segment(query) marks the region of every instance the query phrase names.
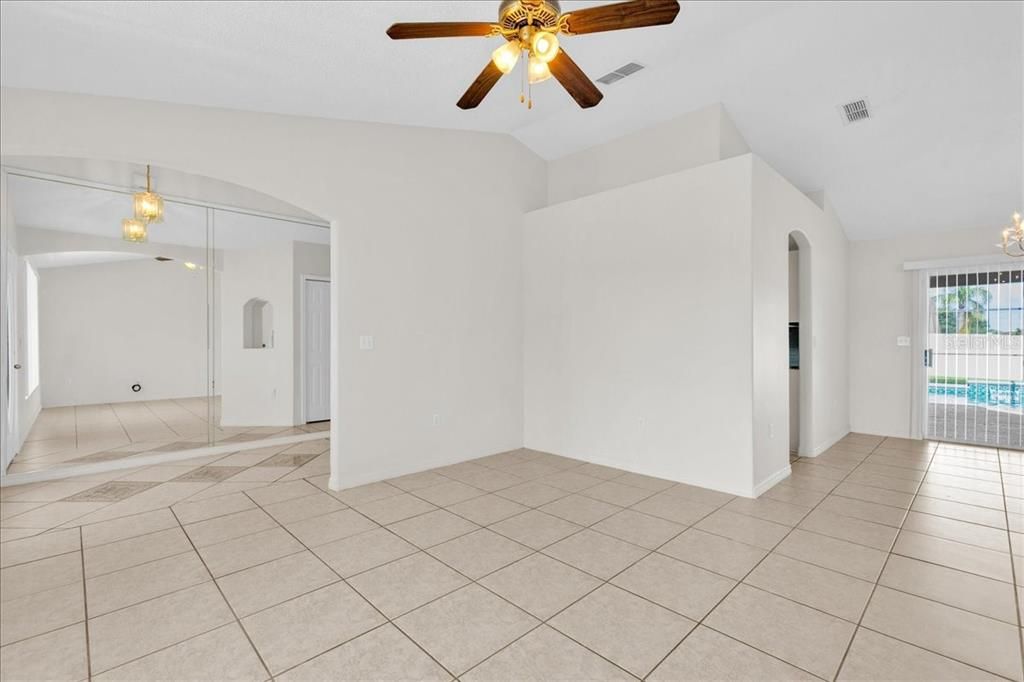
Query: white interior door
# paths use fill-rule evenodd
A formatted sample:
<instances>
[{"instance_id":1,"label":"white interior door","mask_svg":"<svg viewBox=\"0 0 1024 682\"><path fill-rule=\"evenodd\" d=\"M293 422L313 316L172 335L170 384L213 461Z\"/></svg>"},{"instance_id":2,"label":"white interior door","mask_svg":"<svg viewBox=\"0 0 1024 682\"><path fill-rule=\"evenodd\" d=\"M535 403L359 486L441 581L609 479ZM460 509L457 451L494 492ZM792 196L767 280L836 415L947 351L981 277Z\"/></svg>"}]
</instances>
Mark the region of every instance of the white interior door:
<instances>
[{"instance_id":1,"label":"white interior door","mask_svg":"<svg viewBox=\"0 0 1024 682\"><path fill-rule=\"evenodd\" d=\"M303 372L305 416L306 423L330 419L330 281L307 279L304 285L303 324L304 362Z\"/></svg>"},{"instance_id":2,"label":"white interior door","mask_svg":"<svg viewBox=\"0 0 1024 682\"><path fill-rule=\"evenodd\" d=\"M5 396L3 435L3 447L0 455L4 470L13 458L18 447L19 437L18 393L19 379L19 371L17 324L17 296L16 277L18 262L16 255L12 252L3 255L7 260L4 277L4 329L5 341L4 345L5 381L3 388Z\"/></svg>"}]
</instances>

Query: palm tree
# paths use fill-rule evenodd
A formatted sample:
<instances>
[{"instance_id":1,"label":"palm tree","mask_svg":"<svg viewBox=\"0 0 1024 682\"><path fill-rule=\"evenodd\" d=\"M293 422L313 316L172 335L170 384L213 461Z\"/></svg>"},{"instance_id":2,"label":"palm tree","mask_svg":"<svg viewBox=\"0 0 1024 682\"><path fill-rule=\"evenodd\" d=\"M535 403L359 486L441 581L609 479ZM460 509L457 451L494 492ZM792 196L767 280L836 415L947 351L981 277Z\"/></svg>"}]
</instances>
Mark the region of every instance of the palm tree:
<instances>
[{"instance_id":1,"label":"palm tree","mask_svg":"<svg viewBox=\"0 0 1024 682\"><path fill-rule=\"evenodd\" d=\"M943 327L949 328L955 324L956 333L964 334L977 333L987 333L987 309L991 295L987 288L975 286L961 286L937 297L937 302L940 307L945 308L946 321Z\"/></svg>"}]
</instances>

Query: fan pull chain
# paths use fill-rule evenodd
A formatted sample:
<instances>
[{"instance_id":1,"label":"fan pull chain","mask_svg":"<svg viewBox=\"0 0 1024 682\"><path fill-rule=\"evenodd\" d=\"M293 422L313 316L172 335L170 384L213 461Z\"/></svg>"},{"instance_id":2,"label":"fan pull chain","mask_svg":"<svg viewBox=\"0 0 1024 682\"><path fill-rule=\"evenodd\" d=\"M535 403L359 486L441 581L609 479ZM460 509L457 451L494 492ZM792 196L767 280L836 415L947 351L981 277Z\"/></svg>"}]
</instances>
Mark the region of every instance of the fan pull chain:
<instances>
[{"instance_id":1,"label":"fan pull chain","mask_svg":"<svg viewBox=\"0 0 1024 682\"><path fill-rule=\"evenodd\" d=\"M526 75L527 85L527 95L528 93L527 106L528 110L532 110L532 83L529 78L528 73L529 69L528 67L529 63L528 58L524 65L523 70ZM529 57L529 51L526 56Z\"/></svg>"},{"instance_id":2,"label":"fan pull chain","mask_svg":"<svg viewBox=\"0 0 1024 682\"><path fill-rule=\"evenodd\" d=\"M524 92L526 88L526 70L525 65L521 70L521 89L520 96L519 100L521 104L525 102L525 97ZM520 55L522 57L522 50Z\"/></svg>"}]
</instances>

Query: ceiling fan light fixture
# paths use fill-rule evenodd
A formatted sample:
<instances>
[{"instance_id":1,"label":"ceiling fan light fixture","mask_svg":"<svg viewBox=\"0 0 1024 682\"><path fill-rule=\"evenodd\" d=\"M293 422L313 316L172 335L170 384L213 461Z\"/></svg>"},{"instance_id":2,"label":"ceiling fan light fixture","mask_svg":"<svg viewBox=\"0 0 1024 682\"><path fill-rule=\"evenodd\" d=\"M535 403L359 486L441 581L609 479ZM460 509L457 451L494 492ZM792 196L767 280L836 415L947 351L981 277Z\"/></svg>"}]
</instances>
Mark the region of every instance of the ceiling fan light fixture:
<instances>
[{"instance_id":1,"label":"ceiling fan light fixture","mask_svg":"<svg viewBox=\"0 0 1024 682\"><path fill-rule=\"evenodd\" d=\"M148 239L146 222L137 218L126 218L122 220L122 240L133 243L145 243Z\"/></svg>"},{"instance_id":2,"label":"ceiling fan light fixture","mask_svg":"<svg viewBox=\"0 0 1024 682\"><path fill-rule=\"evenodd\" d=\"M537 31L533 33L531 40L531 54L545 63L549 63L557 56L559 49L559 42L556 35L547 31Z\"/></svg>"},{"instance_id":3,"label":"ceiling fan light fixture","mask_svg":"<svg viewBox=\"0 0 1024 682\"><path fill-rule=\"evenodd\" d=\"M502 74L508 74L513 70L519 60L522 47L518 40L512 40L497 48L492 53L492 60L494 64Z\"/></svg>"}]
</instances>

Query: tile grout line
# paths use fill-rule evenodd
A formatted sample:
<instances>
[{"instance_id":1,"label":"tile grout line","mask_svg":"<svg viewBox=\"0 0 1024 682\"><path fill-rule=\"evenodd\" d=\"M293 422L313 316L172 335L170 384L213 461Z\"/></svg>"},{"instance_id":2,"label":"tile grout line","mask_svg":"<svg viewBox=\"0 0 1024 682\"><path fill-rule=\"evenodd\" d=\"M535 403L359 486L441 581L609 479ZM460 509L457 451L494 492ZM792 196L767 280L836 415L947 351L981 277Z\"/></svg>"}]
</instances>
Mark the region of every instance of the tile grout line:
<instances>
[{"instance_id":1,"label":"tile grout line","mask_svg":"<svg viewBox=\"0 0 1024 682\"><path fill-rule=\"evenodd\" d=\"M375 606L353 586L349 583L347 579L342 578L351 588L372 606L381 613L381 615L388 619L388 623L389 622L400 631L418 647L439 664L443 669L448 670L444 666L431 655L413 638L407 633L396 623L394 621L426 606L442 599L462 589L463 589L469 585L474 584L491 594L497 598L507 603L514 608L527 614L529 617L539 621L537 625L529 629L529 630L502 647L497 651L491 654L484 659L462 673L463 675L479 665L484 661L490 658L497 653L502 650L513 644L529 634L531 632L547 624L550 619L553 618L563 611L569 608L573 605L601 587L608 583L611 579L616 576L613 576L607 580L605 580L597 576L592 576L600 582L594 589L589 591L561 609L557 613L553 614L547 619L542 620L538 618L531 613L527 611L520 606L509 600L502 595L495 592L485 585L481 584L479 581L486 577L503 569L518 562L535 555L540 554L545 557L567 566L572 569L577 570L582 570L578 568L565 563L558 559L545 554L543 554L542 550L551 545L556 544L561 541L578 533L589 528L589 526L583 527L567 536L565 538L561 538L547 545L539 550L534 549L519 542L502 534L492 530L492 532L511 541L523 546L533 551L531 553L523 557L521 557L510 563L495 569L477 579L470 578L468 575L464 574L456 568L439 560L435 557L426 549L421 548L413 543L409 543L409 541L402 537L396 533L386 525L378 524L379 528L386 530L397 537L401 540L410 544L411 546L416 548L417 551L399 558L386 562L385 563L375 567L374 567L349 577L354 577L370 571L396 562L422 552L434 560L439 562L451 570L457 573L470 582L455 588L422 604L415 607L406 612L404 612L392 619L382 612ZM587 647L582 643L565 634L560 631L556 630L558 632L569 639L575 642L579 645L587 650L618 668L624 670L628 674L633 675L630 673L613 662L606 658L601 654ZM479 526L479 527L462 535L460 535L433 546L437 546L458 538L478 531L482 529L490 529L486 526ZM509 487L513 487L522 483L533 481L535 481L538 479L527 479L520 483L516 483L506 487L498 490L506 489ZM352 507L353 510L373 522L377 523L373 518L368 517L357 509ZM647 550L648 553L636 560L639 561L654 552L651 550ZM562 499L576 493L567 492L562 498L557 498ZM311 548L306 548L310 551L319 558L315 551ZM574 466L572 467L567 467L562 471L567 471L573 468L577 468ZM425 512L415 516L421 516L436 510L436 509L429 512ZM537 507L531 507L526 511L537 510ZM391 523L398 523L407 519L400 519L398 520ZM595 521L593 525L603 520L604 519L600 519ZM648 496L637 502L638 503L650 497L650 496ZM480 525L468 519L465 519L476 525ZM629 564L631 565L621 570L626 570L634 564ZM642 597L641 598L648 602L655 603ZM660 491L654 491L651 496L658 493ZM512 518L521 514L516 514L511 517L505 517L508 518ZM448 511L445 507L438 507L438 509L444 509ZM680 533L684 532L687 528L683 528ZM322 652L316 656L322 655L327 652ZM718 509L716 507L713 511L708 513L712 513ZM499 523L504 519L497 521L493 523ZM470 485L459 481L457 481L466 485ZM458 504L461 502L456 502L452 504ZM625 510L621 507L619 511ZM525 515L525 511L520 513ZM460 676L454 676L456 679ZM595 486L600 484L598 482ZM487 494L494 494L493 492ZM612 505L617 507L619 505ZM416 518L414 517L409 517L407 518ZM296 538L300 543L302 542ZM587 573L587 575L593 575L588 573ZM387 498L380 498L383 499L389 499ZM445 474L439 474L443 476ZM476 499L475 497L470 499ZM449 511L449 513L455 513ZM631 542L626 544L632 544ZM311 658L306 660L312 660ZM423 498L417 498L420 499L425 499ZM552 517L555 518L560 518L558 517ZM642 549L647 549L645 548L639 548ZM495 469L497 471L501 471L496 469ZM566 492L564 490L561 492ZM477 497L482 497L482 495ZM635 564L637 562L632 562ZM329 569L331 567L328 565ZM339 578L341 577L339 573ZM336 646L341 646L340 644ZM398 496L396 495L391 497ZM547 504L548 502L543 503ZM430 501L424 500L428 502ZM581 571L585 573L585 571ZM452 671L448 671L449 673ZM454 515L458 516L457 514Z\"/></svg>"},{"instance_id":2,"label":"tile grout line","mask_svg":"<svg viewBox=\"0 0 1024 682\"><path fill-rule=\"evenodd\" d=\"M91 665L91 648L89 636L89 615L85 568L84 555L84 541L81 526L79 526L79 550L81 562L82 579L84 628L87 679L91 681L93 676Z\"/></svg>"},{"instance_id":3,"label":"tile grout line","mask_svg":"<svg viewBox=\"0 0 1024 682\"><path fill-rule=\"evenodd\" d=\"M733 585L697 623L695 627L661 659L648 676L660 667L689 637L695 631L701 626L706 627L727 636L730 636L704 623L707 619L740 585L744 585L746 580L761 564L770 555L797 529L798 524L791 527L784 536L775 543L772 548L766 551L764 556L760 559ZM821 505L831 492L863 464L863 461L844 475L842 479L835 481L831 489L802 517L801 522ZM810 674L819 679L823 678L789 661L783 661L787 664ZM743 644L763 653L767 654L779 660L783 660L747 642L742 642ZM802 606L807 606L783 596L782 598ZM836 616L829 614L831 617L836 618ZM869 452L864 459L871 454ZM877 445L872 451L877 448ZM735 637L729 637L735 639Z\"/></svg>"},{"instance_id":4,"label":"tile grout line","mask_svg":"<svg viewBox=\"0 0 1024 682\"><path fill-rule=\"evenodd\" d=\"M617 667L636 679L643 679L643 677L638 676L594 650L570 635L550 625L550 621L555 618L603 587L608 586L622 590L635 597L660 608L667 610L680 616L689 621L694 622L694 619L679 613L653 601L642 595L638 595L626 589L612 583L612 581L636 565L650 556L656 553L658 549L671 542L688 530L692 528L703 519L719 510L730 502L736 497L733 495L731 499L716 506L712 505L713 509L702 516L691 524L685 526L677 533L654 549L649 549L612 536L607 536L634 546L647 552L646 553L607 578L603 578L590 573L580 568L567 563L557 558L544 553L543 550L556 544L585 530L591 530L599 533L592 526L597 524L605 519L600 519L587 526L583 527L580 531L575 532L550 544L539 550L535 550L533 554L539 554L569 567L573 569L581 571L595 578L600 582L596 587L590 590L557 611L547 618L542 620L538 626L523 634L491 654L468 670L466 672L470 671L481 665L488 660L525 637L535 630L545 625L590 652ZM503 569L498 569L481 577L482 579ZM639 500L634 504L638 504L653 496L652 495ZM660 661L646 674L649 674L655 670L661 661ZM508 565L511 565L534 555L532 554ZM660 491L655 491L654 496L665 490ZM683 638L684 639L689 635L689 631ZM621 513L616 511L613 515Z\"/></svg>"},{"instance_id":5,"label":"tile grout line","mask_svg":"<svg viewBox=\"0 0 1024 682\"><path fill-rule=\"evenodd\" d=\"M278 522L281 528L286 532L308 552L320 562L329 570L336 575L339 580L343 583L379 614L385 619L385 622L376 627L361 633L347 640L332 647L325 651L320 652L314 656L286 669L286 670L278 674L282 674L317 657L322 655L343 645L349 641L351 641L365 634L370 631L377 629L377 628L386 624L390 624L401 633L426 655L438 665L441 669L450 674L457 679L458 675L452 674L450 670L442 664L416 641L397 625L393 621L389 616L382 611L371 601L364 596L356 587L352 585L331 566L325 561L314 551L304 543L288 529ZM299 595L274 605L267 607L268 609L298 598L305 595ZM249 499L259 508L267 514L266 510L260 505L260 503L250 497ZM239 621L239 625L246 633L247 638L249 637L248 633L245 629L243 624ZM314 592L327 586L322 586L324 587L317 588L306 593L307 594ZM266 666L269 674L270 672L269 667ZM455 589L460 589L465 586L461 586ZM253 644L253 648L256 649L255 644ZM271 678L273 678L274 674L271 674ZM296 500L301 498L292 498ZM358 514L358 510L354 510ZM364 518L368 518L364 514ZM443 596L447 596L450 592ZM227 601L226 596L224 601ZM245 494L244 490L242 494ZM283 502L288 500L282 500ZM250 642L252 645L251 639Z\"/></svg>"},{"instance_id":6,"label":"tile grout line","mask_svg":"<svg viewBox=\"0 0 1024 682\"><path fill-rule=\"evenodd\" d=\"M1021 598L1022 592L1016 574L1016 563L1014 559L1014 553L1013 541L1009 521L1009 511L1006 499L1006 486L1002 458L1002 447L997 452L997 462L999 466L1000 482L1003 493L1004 515L1006 522L1006 531L1012 580L1015 598L1015 606L1017 615L1018 635L1018 642L1020 649L1022 679L1024 679L1024 623L1021 612Z\"/></svg>"},{"instance_id":7,"label":"tile grout line","mask_svg":"<svg viewBox=\"0 0 1024 682\"><path fill-rule=\"evenodd\" d=\"M619 575L623 572L627 570L640 561L641 561L648 557L669 542L670 542L676 537L684 532L689 529L695 527L696 524L700 522L704 517L701 517L701 519L699 519L689 524L683 525L685 524L679 524L685 526L675 535L671 538L660 545L656 549L652 550L649 549L644 547L640 547L640 549L643 549L646 553L631 564L618 573L612 576L607 579L603 579L597 576L593 576L596 578L601 581L603 581L598 585L599 586L593 589L598 589L604 585L609 583ZM519 513L525 513L525 511L529 510L533 510L540 511L545 514L549 516L548 512L543 511L540 507L546 506L546 505L558 500L564 499L571 496L576 495L582 495L589 498L589 499L597 499L595 498L590 498L587 496L582 494L585 492L586 488L581 490L575 491L567 490L560 488L556 489L560 491L558 492L565 493L555 500L554 500L547 502L544 503L538 506L531 507L527 506L529 508ZM645 512L641 512L638 510L632 508L637 504L640 504L642 501L654 496L662 492L664 492L668 489L659 490L655 490L651 491L650 489L644 488L636 488L639 490L643 490L650 493L649 495L636 502L628 507L621 507L618 505L613 505L617 509L612 515L620 513L626 509L630 509L630 510L635 512L636 513L646 514ZM309 478L316 478L322 476L322 474L315 474L307 478L306 477L295 479L293 480L303 480L310 484L310 487L314 489L313 492L309 493L309 496L311 496L317 492L322 492L326 494L330 494L330 491L326 491L318 485L317 485L309 480ZM552 543L551 542L548 546L550 546L550 544L556 544L561 541L567 538L577 534L581 532L586 529L587 529L596 524L600 523L603 519L599 519L588 526L583 526L578 530L571 534L565 538L561 538ZM535 554L541 554L546 557L554 560L564 564L566 562L562 562L555 557L552 557L548 555L543 553L543 550L547 548L547 546L539 550L533 550L532 553L527 555L527 557L523 557L512 562L512 563L516 563L516 561L519 561ZM495 494L501 490L503 490L506 488L499 488L498 491L492 491L484 490L481 494L481 495L473 497L474 498L467 498L467 500L462 500L458 502L452 503L453 505L456 504L460 504L461 502L468 501L472 499L476 499L480 497L485 496L489 494ZM737 499L733 496L730 496L730 500L727 501L715 507L708 512L705 516L709 515L722 508L727 506L728 504L732 502L733 499ZM566 472L570 472L574 469L576 469L586 465L586 463L585 462L569 467L567 467L551 474L552 475L554 475L558 473ZM804 518L808 514L815 509L822 503L830 496L835 493L831 492L826 493L819 502L818 504L817 504L806 512L805 511ZM430 504L436 507L428 512L424 512L424 514L443 509L457 516L459 515L457 513L452 511L448 508L440 505L436 505L432 502L430 502ZM604 482L614 481L616 478L620 478L630 472L623 472L623 473L611 478L612 479L602 479L597 483L589 487L595 487L600 484ZM311 547L297 538L295 539L307 550L311 552L315 557L316 555L319 560L319 555L317 555L315 549ZM416 497L418 499L424 499L426 498L421 498L416 495L415 496L415 491L407 491L398 487L399 486L395 486L396 490L400 491L396 494L396 495L404 493L410 494L412 497ZM519 483L513 484L513 486L505 486L508 487L514 487L515 485L519 485L522 483L532 482L536 482L543 485L546 485L537 479L542 477L537 477L529 479L525 479ZM745 512L740 511L736 511L735 513L744 515L745 516L767 522L772 522L770 521L772 520L748 514L743 513ZM514 640L501 649L498 651L500 651L509 646L523 637L524 637L531 632L536 629L536 627L540 627L540 624L526 633L524 633L521 637ZM478 526L480 525L475 522L470 519L466 519L471 522L475 525L474 529L470 531L469 532L469 533L473 533L483 528L489 528L486 526ZM445 478L449 478L449 481L453 481L472 487L476 488L470 484L464 482L457 479L450 478L446 476L443 474L438 474ZM417 549L416 553L421 552L425 552L428 556L432 556L429 551L433 546L430 548L424 549L417 547L413 545ZM794 507L799 508L805 508L801 505L794 505L790 503L780 500L773 500L773 501L778 503L779 504L789 504ZM489 573L482 576L476 580L469 579L468 576L463 576L470 580L470 583L475 583L479 584L478 580L481 580L491 574ZM222 517L230 515L231 514L238 513L240 512L232 512L229 514L221 515L213 517L210 517L210 519L203 519L199 521L196 522L196 523L207 520L210 520L214 518L222 518ZM273 482L268 482L267 485L263 486L257 486L252 489L253 491L257 490L273 485ZM662 608L667 608L655 602L652 602L649 600L639 595L635 595L638 597L658 606ZM382 526L375 521L373 522L379 526L379 527L383 527L393 534L399 537L395 532L385 526ZM503 473L507 473L509 472L505 472L501 469L494 467L487 467L493 471ZM129 515L129 516L133 516L139 514L149 513L154 511L158 511L159 507L158 509L148 510L143 512L139 512L136 514ZM180 521L180 519L178 519L176 514L174 514L176 520L178 524L178 526L184 530L184 528ZM652 518L655 518L675 523L677 522L672 521L669 519L663 519L663 517L653 516L652 514ZM843 480L845 480L846 476L847 476L860 466L860 464L856 466L848 472L847 473ZM274 517L274 522L280 527L284 527L284 524L283 524L275 518ZM81 545L81 538L82 528L84 528L84 526L78 526L80 533L79 531L80 539L80 547ZM360 512L356 509L352 507L347 505L347 507L352 509L358 513L360 513L360 515L365 517L365 515ZM506 566L500 567L491 572L492 573L501 570L511 564L507 564ZM511 602L509 602L499 595L497 595L498 597L511 604L517 608L522 608L517 606ZM266 513L262 506L258 503L254 502L258 508L262 510ZM906 516L909 512L909 508L907 508L904 512L904 518L905 520ZM677 559L673 557L668 558L672 558L677 561L683 561L681 562L686 563L689 565L693 565L694 564L689 564L683 560ZM565 564L565 565L570 566L576 570L581 570L576 567L569 564ZM441 543L437 543L438 545L440 544L444 544L444 543L456 538L451 538ZM564 521L569 521L566 519L561 519L561 517L556 517L558 516L550 515L556 518L560 519ZM859 520L871 523L876 523L865 519L861 519ZM247 498L249 496L248 495L246 491L238 491L243 493ZM861 501L863 502L871 504L881 504L879 503L875 503L867 501ZM518 544L522 544L512 538L508 538L512 541L517 543ZM832 490L834 491L835 489L839 484L840 483L835 483L837 484L833 486ZM774 547L773 550L769 550L766 556L770 555L774 550ZM339 579L346 582L347 584L347 580L343 578L339 575ZM615 536L608 536L614 538L619 541L623 541L622 540L621 538L615 538ZM427 487L433 487L431 486L426 486L422 488L418 488L417 490L421 490L426 488ZM309 518L315 518L319 516L324 516L322 515L315 515L312 517L306 517ZM789 532L791 533L793 529L795 529L795 525L791 527ZM590 592L586 594L579 598L582 599L586 597ZM286 602L299 597L294 597L284 601L286 601ZM400 520L392 522L393 523L397 523L405 519L400 519ZM481 587L489 592L491 591L486 589L486 587L481 585ZM699 566L697 567L703 570L709 570ZM599 654L596 653L598 652L593 652L597 655L602 657L600 658L605 658ZM410 518L414 518L415 516L419 516L424 515L422 514L418 515L414 515L414 517L407 517ZM291 533L287 528L283 528L287 531L290 535ZM125 517L119 517L110 520L117 520L117 518L127 518ZM282 500L281 503L286 502L291 500ZM565 607L565 608L569 608L573 605L571 603L570 605ZM293 471L293 472L296 470L302 467L296 467ZM865 456L865 460L869 455L870 457L870 453L867 453L869 454ZM502 535L496 531L492 531L499 535ZM859 517L847 517L850 518L856 519ZM193 494L199 494L203 491L197 491L199 492ZM337 575L338 575L336 571L333 571L333 569L330 569ZM458 589L463 589L461 588L466 586L464 585L459 588L455 588ZM547 620L543 621L541 622L545 624L546 624ZM447 595L442 595L443 596L436 599L444 598L443 597ZM626 541L627 543L632 545L633 543ZM281 476L286 476L290 474L288 474L284 474ZM600 502L605 502L602 500L596 500ZM461 573L456 569L452 568L457 572ZM301 497L297 498L291 498L294 499L301 499ZM685 614L679 614L681 615L685 617L686 617ZM839 514L842 516L847 516L844 514ZM781 595L779 596L782 598L787 599L786 597L781 597ZM494 652L495 653L491 655L493 656L495 654L499 652ZM340 502L340 498L335 497L335 499L339 499ZM167 509L168 508L173 505L168 505ZM747 644L744 642L747 646L752 646L748 644ZM212 498L208 498L211 499L216 499L216 497ZM464 537L461 535L459 536L455 536L458 537ZM600 531L596 531L596 530L593 532L602 532ZM826 536L824 537L832 537L830 536L824 535ZM303 593L303 594L307 594L310 592L305 592L307 593ZM736 638L730 637L730 639L734 639ZM861 464L865 463L862 460ZM619 484L622 485L629 485L627 484ZM705 532L709 532L710 534L710 531L702 531ZM324 560L320 559L321 563ZM441 483L437 485L441 485L444 483ZM292 535L292 537L296 537L293 534ZM322 655L323 652L317 656ZM501 520L494 522L497 523ZM53 530L57 530L56 527L55 529L51 529ZM329 544L327 543L320 543L323 544ZM372 568L370 569L366 569L369 570L373 570ZM827 570L833 570L831 569L824 569ZM266 608L272 608L273 606L269 607ZM589 648L586 650L591 651ZM880 446L876 446L876 450L878 447ZM501 498L503 499L509 499L507 498ZM513 500L509 500L514 502L516 502ZM189 536L189 540L191 541L191 539ZM330 568L329 564L327 568ZM586 570L582 572L586 573ZM876 585L877 583L877 577L876 579ZM575 600L579 602L579 599ZM416 609L412 609L412 611L416 610ZM772 655L770 654L766 654L770 656ZM532 460L526 460L529 461L534 461ZM380 498L383 499L388 499L386 498ZM430 500L426 500L428 503L429 501ZM102 522L96 522L99 523L104 523ZM160 532L158 531L152 531L155 532ZM364 531L367 532L372 532L370 531ZM351 536L345 536L348 537L353 537ZM246 570L244 569L238 569L241 570ZM813 607L807 607L810 608L815 608ZM678 643L676 646L679 647ZM173 510L171 510L173 515ZM717 535L718 534L712 533L713 534ZM533 549L532 547L528 549ZM888 558L888 553L887 555L887 560ZM417 609L421 607L416 607ZM366 634L365 632L361 634ZM772 656L774 657L772 658L778 658L776 657ZM483 466L487 466L485 465L480 465ZM505 517L508 518L512 518L510 517ZM726 537L724 536L719 536L722 537ZM196 549L197 553L199 552ZM83 572L84 574L84 569L83 568ZM83 576L83 581L84 579L84 575ZM623 588L618 588L621 589L625 589ZM297 595L300 596L304 596L302 595ZM635 486L631 486L629 487L633 487ZM232 493L228 493L226 494L230 494ZM503 496L497 495L501 497ZM46 504L48 503L44 503L44 505ZM707 506L711 506L713 505L709 505ZM329 512L327 513L331 513L333 512ZM573 523L575 522L571 522L569 523ZM886 524L882 524L880 525L884 525ZM814 531L810 531L808 532L812 532ZM140 536L136 536L134 537L138 537ZM104 544L108 544L110 543L106 543ZM857 544L859 543L855 543L853 544ZM130 568L132 567L128 567L126 568ZM573 604L575 603L577 602L573 602ZM237 621L237 617L236 615L236 619ZM390 619L388 619L389 621L390 623ZM730 635L726 635L724 636L728 636ZM572 639L571 637L568 639ZM605 659L603 660L607 660L609 659ZM446 594L450 594L450 591L449 593ZM553 614L552 619L554 616ZM756 650L756 647L752 647L755 648ZM479 662L478 664L475 665L479 665ZM334 497L333 494L332 497ZM216 581L216 579L213 580ZM493 591L492 594L494 594ZM387 618L386 615L385 618ZM227 456L229 455L224 455ZM670 488L672 487L671 485ZM251 499L253 498L248 498ZM855 499L857 498L852 498ZM887 505L882 505L885 506ZM1004 510L1005 512L1005 507ZM244 511L246 510L241 510ZM299 519L302 520L304 519ZM187 536L187 531L186 534ZM788 532L787 535L789 534ZM345 538L340 538L343 539ZM404 542L404 537L403 540ZM777 544L776 547L778 546ZM763 557L762 560L763 562ZM268 562L263 562L266 563ZM884 566L883 569L884 571ZM314 591L316 590L311 590ZM432 602L427 602L430 603ZM800 602L795 602L798 603ZM372 602L371 605L372 607ZM741 640L736 640L739 641ZM418 642L417 645L418 647ZM483 659L486 660L488 659ZM780 660L782 659L777 659ZM660 661L659 664L660 666Z\"/></svg>"},{"instance_id":8,"label":"tile grout line","mask_svg":"<svg viewBox=\"0 0 1024 682\"><path fill-rule=\"evenodd\" d=\"M844 665L851 649L853 642L861 628L863 621L883 575L894 550L917 495L927 476L928 470L926 469L925 474L918 483L910 503L904 514L897 532L894 536L881 567L875 578L870 594L861 611L860 616L856 622L854 631L848 643L835 674L832 680L836 680ZM931 447L928 457L929 467L938 445L936 444ZM917 647L926 650L924 647Z\"/></svg>"},{"instance_id":9,"label":"tile grout line","mask_svg":"<svg viewBox=\"0 0 1024 682\"><path fill-rule=\"evenodd\" d=\"M248 633L242 625L235 609L227 598L205 560L199 552L192 541L174 510L170 509L171 513L175 518L181 531L186 537L193 551L199 559L210 577L211 581L234 618L235 622L241 630L245 637L270 679L273 678L268 666L257 648L251 639ZM207 631L208 632L223 626L223 624ZM187 638L185 641L192 638Z\"/></svg>"}]
</instances>

